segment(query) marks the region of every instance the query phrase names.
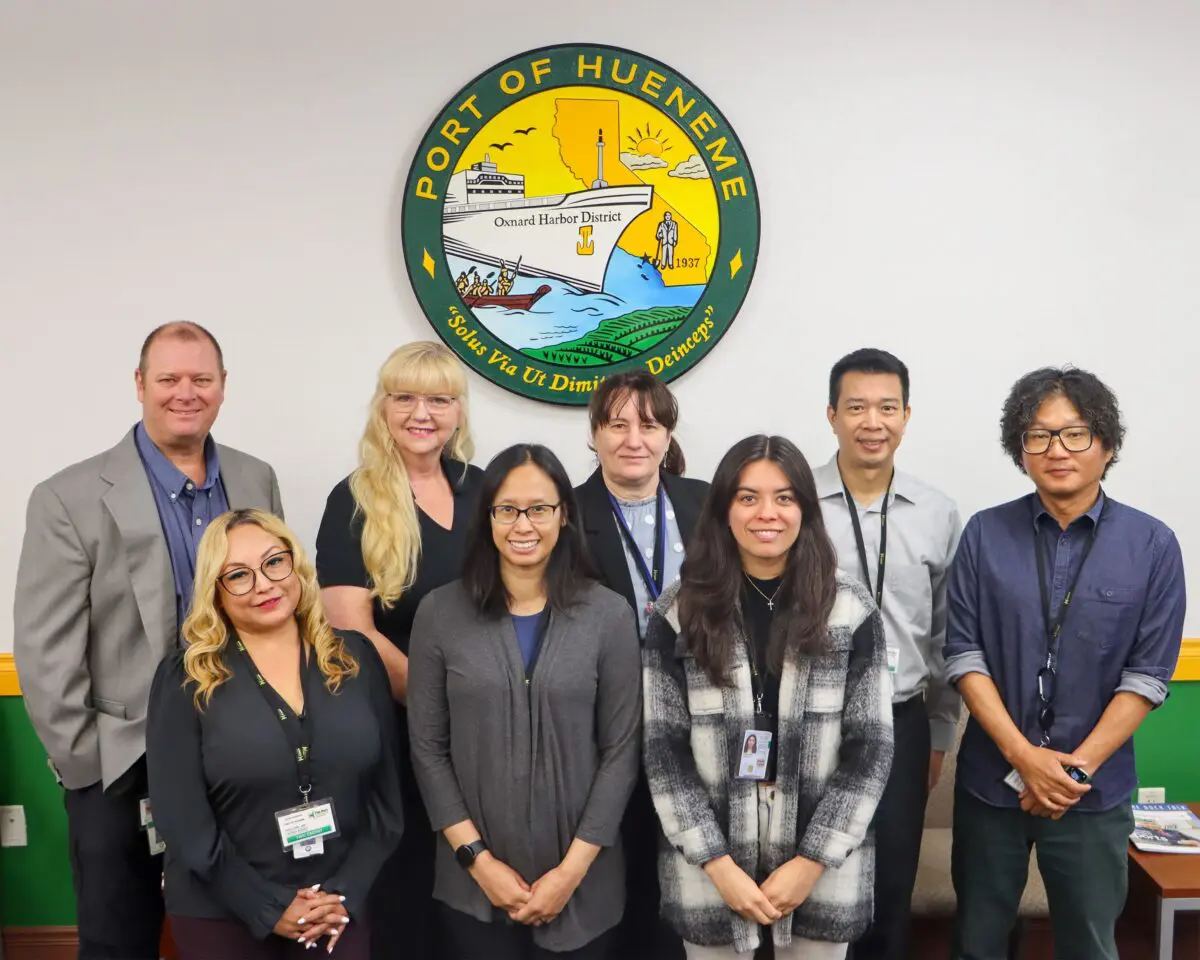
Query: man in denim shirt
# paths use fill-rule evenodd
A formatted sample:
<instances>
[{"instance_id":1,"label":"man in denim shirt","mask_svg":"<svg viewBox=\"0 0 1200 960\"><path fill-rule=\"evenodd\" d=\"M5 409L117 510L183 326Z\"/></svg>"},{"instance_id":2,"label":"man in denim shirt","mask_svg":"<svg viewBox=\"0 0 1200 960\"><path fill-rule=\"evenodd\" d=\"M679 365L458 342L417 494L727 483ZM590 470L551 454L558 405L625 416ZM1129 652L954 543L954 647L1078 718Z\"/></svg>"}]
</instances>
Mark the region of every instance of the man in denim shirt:
<instances>
[{"instance_id":1,"label":"man in denim shirt","mask_svg":"<svg viewBox=\"0 0 1200 960\"><path fill-rule=\"evenodd\" d=\"M1181 643L1185 606L1185 585L1180 548L1173 532L1158 520L1107 497L1100 483L1117 459L1124 435L1116 397L1092 373L1069 369L1039 369L1016 382L1004 406L1001 427L1004 450L1033 482L1037 492L977 514L966 525L951 572L945 656L948 680L961 692L971 716L959 753L951 871L958 901L953 956L958 960L1002 960L1028 872L1029 847L1035 846L1049 901L1057 958L1118 960L1114 932L1127 892L1127 841L1133 827L1130 798L1136 782L1132 736L1148 712L1163 703Z\"/></svg>"}]
</instances>

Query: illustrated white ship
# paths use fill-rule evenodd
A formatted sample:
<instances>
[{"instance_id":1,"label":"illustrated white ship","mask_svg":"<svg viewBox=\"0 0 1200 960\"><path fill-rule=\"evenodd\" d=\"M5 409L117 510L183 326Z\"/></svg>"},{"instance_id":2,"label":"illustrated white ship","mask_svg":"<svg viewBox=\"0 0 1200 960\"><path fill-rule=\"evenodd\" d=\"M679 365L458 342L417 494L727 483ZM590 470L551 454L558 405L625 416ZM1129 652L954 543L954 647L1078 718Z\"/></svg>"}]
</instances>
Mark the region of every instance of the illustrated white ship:
<instances>
[{"instance_id":1,"label":"illustrated white ship","mask_svg":"<svg viewBox=\"0 0 1200 960\"><path fill-rule=\"evenodd\" d=\"M564 194L529 197L525 195L525 180L523 174L501 172L488 153L483 161L453 175L448 186L443 213L443 236L446 253L503 268L520 259L518 274L560 280L585 292L601 292L609 257L625 228L652 205L653 186L610 186L603 178L603 130L599 131L597 177L589 189Z\"/></svg>"}]
</instances>

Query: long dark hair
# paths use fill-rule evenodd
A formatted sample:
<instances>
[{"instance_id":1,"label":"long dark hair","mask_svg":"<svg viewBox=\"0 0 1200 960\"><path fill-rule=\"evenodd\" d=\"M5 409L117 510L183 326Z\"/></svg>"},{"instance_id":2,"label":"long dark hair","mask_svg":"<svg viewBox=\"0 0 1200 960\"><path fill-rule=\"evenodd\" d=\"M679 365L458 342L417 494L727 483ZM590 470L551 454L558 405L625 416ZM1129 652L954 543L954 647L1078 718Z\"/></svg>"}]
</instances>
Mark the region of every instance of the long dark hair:
<instances>
[{"instance_id":1,"label":"long dark hair","mask_svg":"<svg viewBox=\"0 0 1200 960\"><path fill-rule=\"evenodd\" d=\"M490 510L498 492L511 472L526 463L532 463L550 478L556 489L556 498L561 505L555 521L565 520L544 572L548 602L553 609L561 611L572 604L580 590L594 577L588 558L583 534L577 520L578 512L574 491L566 471L554 453L543 445L522 443L505 448L491 460L485 469L469 530L462 574L464 586L479 612L489 617L498 618L509 613L509 598L500 574L500 557L493 538Z\"/></svg>"},{"instance_id":2,"label":"long dark hair","mask_svg":"<svg viewBox=\"0 0 1200 960\"><path fill-rule=\"evenodd\" d=\"M672 434L662 465L662 469L677 476L685 474L686 462L683 452L674 435L678 420L678 404L673 394L661 380L644 370L622 371L604 379L592 394L588 406L589 425L592 433L609 424L618 406L631 397L640 416L658 422Z\"/></svg>"},{"instance_id":3,"label":"long dark hair","mask_svg":"<svg viewBox=\"0 0 1200 960\"><path fill-rule=\"evenodd\" d=\"M681 569L681 585L678 597L680 625L693 655L715 684L725 685L733 662L735 626L743 628L739 602L744 578L738 546L730 528L729 515L743 470L750 464L765 460L778 465L793 490L802 513L800 532L789 554L780 589L768 653L769 666L779 673L787 655L817 656L826 648L828 619L836 596L837 555L825 529L811 467L794 443L780 436L755 435L738 442L724 456L718 466Z\"/></svg>"}]
</instances>

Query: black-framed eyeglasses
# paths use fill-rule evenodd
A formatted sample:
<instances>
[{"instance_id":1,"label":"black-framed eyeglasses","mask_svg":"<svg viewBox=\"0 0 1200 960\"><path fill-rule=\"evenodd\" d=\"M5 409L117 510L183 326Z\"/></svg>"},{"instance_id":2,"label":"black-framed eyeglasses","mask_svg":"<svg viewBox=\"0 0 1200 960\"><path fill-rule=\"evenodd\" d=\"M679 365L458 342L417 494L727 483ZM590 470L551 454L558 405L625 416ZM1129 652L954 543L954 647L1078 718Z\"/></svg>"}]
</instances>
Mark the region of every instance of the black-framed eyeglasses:
<instances>
[{"instance_id":1,"label":"black-framed eyeglasses","mask_svg":"<svg viewBox=\"0 0 1200 960\"><path fill-rule=\"evenodd\" d=\"M1086 452L1093 444L1093 432L1089 426L1072 426L1057 430L1035 429L1025 430L1021 436L1022 449L1026 454L1037 455L1045 454L1051 447L1053 440L1057 437L1064 450L1074 453Z\"/></svg>"},{"instance_id":2,"label":"black-framed eyeglasses","mask_svg":"<svg viewBox=\"0 0 1200 960\"><path fill-rule=\"evenodd\" d=\"M1056 683L1056 673L1053 666L1047 665L1040 669L1037 675L1037 686L1040 705L1038 716L1038 722L1043 734L1043 747L1049 743L1049 733L1055 721L1055 714L1053 705Z\"/></svg>"},{"instance_id":3,"label":"black-framed eyeglasses","mask_svg":"<svg viewBox=\"0 0 1200 960\"><path fill-rule=\"evenodd\" d=\"M495 522L502 525L513 525L521 515L525 515L534 525L550 522L562 502L553 504L534 504L522 509L508 504L493 505L488 511Z\"/></svg>"},{"instance_id":4,"label":"black-framed eyeglasses","mask_svg":"<svg viewBox=\"0 0 1200 960\"><path fill-rule=\"evenodd\" d=\"M242 596L248 594L254 589L256 581L256 570L246 566L237 566L218 576L218 582L231 596ZM286 550L268 556L258 568L265 578L273 582L284 581L293 571L293 558L292 551Z\"/></svg>"}]
</instances>

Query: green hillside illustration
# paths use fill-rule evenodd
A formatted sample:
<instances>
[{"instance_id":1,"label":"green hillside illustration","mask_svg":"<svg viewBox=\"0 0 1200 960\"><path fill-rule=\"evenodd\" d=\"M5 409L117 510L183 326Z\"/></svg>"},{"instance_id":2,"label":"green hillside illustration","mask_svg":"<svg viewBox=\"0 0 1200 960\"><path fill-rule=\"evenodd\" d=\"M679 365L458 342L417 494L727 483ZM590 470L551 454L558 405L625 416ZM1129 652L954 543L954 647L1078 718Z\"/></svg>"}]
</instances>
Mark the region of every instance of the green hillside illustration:
<instances>
[{"instance_id":1,"label":"green hillside illustration","mask_svg":"<svg viewBox=\"0 0 1200 960\"><path fill-rule=\"evenodd\" d=\"M523 353L531 358L549 363L570 366L599 366L630 359L655 345L672 333L689 314L690 307L654 307L636 311L604 321L595 329L580 339L545 348L523 349Z\"/></svg>"}]
</instances>

